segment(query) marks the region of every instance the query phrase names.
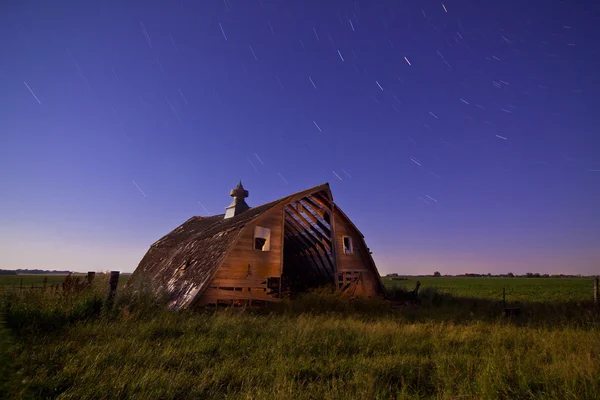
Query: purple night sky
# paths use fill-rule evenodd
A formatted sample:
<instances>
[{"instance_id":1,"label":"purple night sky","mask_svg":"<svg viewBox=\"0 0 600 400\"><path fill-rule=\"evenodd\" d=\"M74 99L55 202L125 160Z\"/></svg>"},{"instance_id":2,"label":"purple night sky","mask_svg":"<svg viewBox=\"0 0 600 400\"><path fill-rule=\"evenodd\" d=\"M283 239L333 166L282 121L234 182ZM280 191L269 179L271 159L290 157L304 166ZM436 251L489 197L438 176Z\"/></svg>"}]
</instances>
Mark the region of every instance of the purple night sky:
<instances>
[{"instance_id":1,"label":"purple night sky","mask_svg":"<svg viewBox=\"0 0 600 400\"><path fill-rule=\"evenodd\" d=\"M580 1L309 1L228 0L202 1L5 1L0 8L0 268L23 268L133 271L150 244L194 215L221 214L230 202L229 191L242 178L251 207L329 181L336 201L364 233L381 273L535 272L597 274L600 269L600 100L600 3Z\"/></svg>"}]
</instances>

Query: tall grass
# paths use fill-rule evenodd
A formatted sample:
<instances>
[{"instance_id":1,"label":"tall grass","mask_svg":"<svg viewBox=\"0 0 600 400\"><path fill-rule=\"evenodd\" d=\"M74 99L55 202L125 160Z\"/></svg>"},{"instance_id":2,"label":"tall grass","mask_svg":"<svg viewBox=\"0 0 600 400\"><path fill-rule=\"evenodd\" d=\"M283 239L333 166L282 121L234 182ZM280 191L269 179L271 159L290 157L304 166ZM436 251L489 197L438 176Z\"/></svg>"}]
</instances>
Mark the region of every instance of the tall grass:
<instances>
[{"instance_id":1,"label":"tall grass","mask_svg":"<svg viewBox=\"0 0 600 400\"><path fill-rule=\"evenodd\" d=\"M245 399L282 398L307 399L407 399L430 398L512 399L533 398L568 399L600 399L600 325L594 311L560 312L557 318L541 318L527 313L515 320L501 318L501 306L494 301L473 305L473 299L460 299L432 290L422 290L418 304L408 303L400 306L380 300L348 300L320 290L293 301L286 301L258 312L240 312L235 309L170 312L164 309L164 298L151 295L152 289L148 284L120 292L111 307L107 306L102 288L82 293L70 299L46 299L16 295L4 302L7 323L11 333L10 372L5 378L3 398L111 399L116 398L167 399L226 398Z\"/></svg>"}]
</instances>

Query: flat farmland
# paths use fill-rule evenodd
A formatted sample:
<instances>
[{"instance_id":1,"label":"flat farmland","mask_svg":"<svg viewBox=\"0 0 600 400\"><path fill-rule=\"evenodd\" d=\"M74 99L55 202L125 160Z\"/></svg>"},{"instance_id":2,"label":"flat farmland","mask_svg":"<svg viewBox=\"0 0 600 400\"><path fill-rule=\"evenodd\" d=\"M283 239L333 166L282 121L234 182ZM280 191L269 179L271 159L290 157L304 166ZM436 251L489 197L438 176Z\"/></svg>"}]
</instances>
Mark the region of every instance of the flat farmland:
<instances>
[{"instance_id":1,"label":"flat farmland","mask_svg":"<svg viewBox=\"0 0 600 400\"><path fill-rule=\"evenodd\" d=\"M463 297L493 300L502 300L503 287L506 289L506 303L523 302L541 302L546 303L591 301L593 297L593 278L518 278L470 277L437 277L427 276L425 277L410 277L406 280L399 280L393 281L386 278L382 278L385 287L389 288L400 287L406 290L413 290L417 281L421 282L420 290L428 288L435 288L438 292L450 294L455 297Z\"/></svg>"},{"instance_id":2,"label":"flat farmland","mask_svg":"<svg viewBox=\"0 0 600 400\"><path fill-rule=\"evenodd\" d=\"M411 290L419 279L421 283L418 301L401 304L374 299L348 300L331 293L315 291L293 300L285 300L265 310L208 309L178 312L167 311L164 300L140 286L118 289L114 302L107 299L105 279L96 279L90 289L66 297L60 292L36 290L0 290L0 366L0 398L97 399L129 398L144 399L253 399L262 398L285 399L517 399L596 400L600 398L600 314L591 301L593 279L410 277L407 281L383 280L392 295L396 286ZM503 287L507 287L507 302L521 302L522 313L514 318L504 318L500 301ZM0 276L1 288L27 278L27 285L40 286L42 276ZM65 276L48 276L59 281Z\"/></svg>"}]
</instances>

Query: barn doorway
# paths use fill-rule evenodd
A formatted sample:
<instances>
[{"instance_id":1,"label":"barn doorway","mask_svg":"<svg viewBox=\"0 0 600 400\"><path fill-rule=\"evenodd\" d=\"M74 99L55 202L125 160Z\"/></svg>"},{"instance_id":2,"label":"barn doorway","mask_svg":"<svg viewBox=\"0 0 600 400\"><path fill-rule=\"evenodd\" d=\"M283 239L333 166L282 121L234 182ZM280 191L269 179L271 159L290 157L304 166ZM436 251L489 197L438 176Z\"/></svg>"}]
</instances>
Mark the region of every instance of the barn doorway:
<instances>
[{"instance_id":1,"label":"barn doorway","mask_svg":"<svg viewBox=\"0 0 600 400\"><path fill-rule=\"evenodd\" d=\"M309 198L305 198L290 204L284 208L284 238L282 284L282 290L290 294L300 293L315 288L335 284L335 268L333 260L331 236L327 210L320 209L317 204Z\"/></svg>"}]
</instances>

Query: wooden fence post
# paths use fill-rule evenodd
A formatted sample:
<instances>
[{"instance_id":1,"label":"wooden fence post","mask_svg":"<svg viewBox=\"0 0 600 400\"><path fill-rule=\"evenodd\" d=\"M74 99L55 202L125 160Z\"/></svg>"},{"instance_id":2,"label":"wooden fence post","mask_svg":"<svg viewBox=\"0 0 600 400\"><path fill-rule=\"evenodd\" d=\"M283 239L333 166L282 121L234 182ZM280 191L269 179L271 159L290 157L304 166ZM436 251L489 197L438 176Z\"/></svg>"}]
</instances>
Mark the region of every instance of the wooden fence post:
<instances>
[{"instance_id":1,"label":"wooden fence post","mask_svg":"<svg viewBox=\"0 0 600 400\"><path fill-rule=\"evenodd\" d=\"M116 293L117 288L119 279L120 271L112 271L110 272L109 285L109 290L107 302L111 305L113 300Z\"/></svg>"},{"instance_id":2,"label":"wooden fence post","mask_svg":"<svg viewBox=\"0 0 600 400\"><path fill-rule=\"evenodd\" d=\"M87 281L88 285L91 285L95 277L95 272L93 271L88 271L87 276Z\"/></svg>"},{"instance_id":3,"label":"wooden fence post","mask_svg":"<svg viewBox=\"0 0 600 400\"><path fill-rule=\"evenodd\" d=\"M594 280L594 301L596 305L598 305L600 304L599 287L599 279L597 276Z\"/></svg>"}]
</instances>

